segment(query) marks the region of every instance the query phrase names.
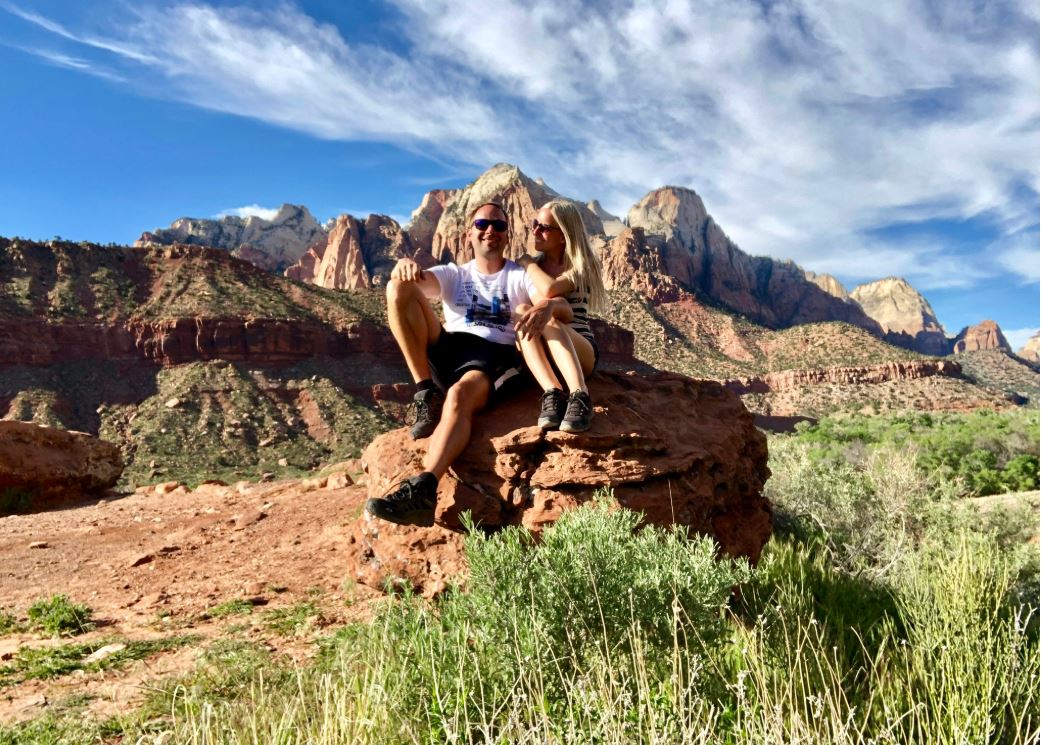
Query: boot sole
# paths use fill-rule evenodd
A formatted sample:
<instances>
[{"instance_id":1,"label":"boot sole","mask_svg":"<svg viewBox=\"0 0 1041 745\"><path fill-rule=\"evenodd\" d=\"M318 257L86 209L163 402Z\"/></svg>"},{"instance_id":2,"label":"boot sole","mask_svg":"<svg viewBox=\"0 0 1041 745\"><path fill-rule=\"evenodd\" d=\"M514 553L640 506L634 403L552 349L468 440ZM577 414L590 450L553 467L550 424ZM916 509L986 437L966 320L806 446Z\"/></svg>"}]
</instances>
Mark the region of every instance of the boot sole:
<instances>
[{"instance_id":1,"label":"boot sole","mask_svg":"<svg viewBox=\"0 0 1041 745\"><path fill-rule=\"evenodd\" d=\"M415 510L400 514L393 513L386 510L382 500L376 499L368 499L364 506L365 512L374 517L387 522L400 525L411 525L423 527L432 527L434 523L434 510Z\"/></svg>"}]
</instances>

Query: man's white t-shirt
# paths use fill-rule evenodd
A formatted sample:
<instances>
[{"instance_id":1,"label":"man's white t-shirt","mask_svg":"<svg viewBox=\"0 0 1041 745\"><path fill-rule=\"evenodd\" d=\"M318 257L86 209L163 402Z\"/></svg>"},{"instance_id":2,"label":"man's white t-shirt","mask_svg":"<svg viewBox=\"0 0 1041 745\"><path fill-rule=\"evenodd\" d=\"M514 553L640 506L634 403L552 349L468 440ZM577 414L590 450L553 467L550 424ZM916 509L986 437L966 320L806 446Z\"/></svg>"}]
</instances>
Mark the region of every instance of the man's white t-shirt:
<instances>
[{"instance_id":1,"label":"man's white t-shirt","mask_svg":"<svg viewBox=\"0 0 1041 745\"><path fill-rule=\"evenodd\" d=\"M452 264L440 265L423 270L434 275L440 283L446 330L474 334L494 343L513 345L516 339L511 313L519 304L530 303L535 286L525 270L513 261L507 260L502 270L490 275L480 274L472 260L462 265Z\"/></svg>"}]
</instances>

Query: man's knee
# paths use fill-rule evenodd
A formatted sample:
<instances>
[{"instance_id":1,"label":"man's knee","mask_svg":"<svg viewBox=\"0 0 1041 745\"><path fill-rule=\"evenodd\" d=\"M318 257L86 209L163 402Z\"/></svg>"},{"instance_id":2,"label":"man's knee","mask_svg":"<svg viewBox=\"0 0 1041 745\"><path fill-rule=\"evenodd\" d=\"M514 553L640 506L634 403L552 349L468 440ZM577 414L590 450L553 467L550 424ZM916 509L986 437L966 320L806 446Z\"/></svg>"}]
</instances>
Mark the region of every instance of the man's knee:
<instances>
[{"instance_id":1,"label":"man's knee","mask_svg":"<svg viewBox=\"0 0 1041 745\"><path fill-rule=\"evenodd\" d=\"M486 403L491 390L491 384L487 375L478 371L472 370L464 374L462 378L447 390L444 407L453 411L458 414L471 414Z\"/></svg>"},{"instance_id":2,"label":"man's knee","mask_svg":"<svg viewBox=\"0 0 1041 745\"><path fill-rule=\"evenodd\" d=\"M404 282L398 279L390 279L386 288L386 292L388 303L399 305L419 296L420 292L418 286L413 282Z\"/></svg>"}]
</instances>

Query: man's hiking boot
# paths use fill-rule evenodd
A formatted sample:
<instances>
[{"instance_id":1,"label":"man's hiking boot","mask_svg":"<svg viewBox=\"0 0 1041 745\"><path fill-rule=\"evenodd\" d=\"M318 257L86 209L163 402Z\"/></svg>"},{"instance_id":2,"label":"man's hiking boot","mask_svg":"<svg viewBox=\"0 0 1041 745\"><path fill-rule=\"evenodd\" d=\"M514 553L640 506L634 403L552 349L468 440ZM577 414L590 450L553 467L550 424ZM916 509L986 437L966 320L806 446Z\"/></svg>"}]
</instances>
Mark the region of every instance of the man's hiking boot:
<instances>
[{"instance_id":1,"label":"man's hiking boot","mask_svg":"<svg viewBox=\"0 0 1041 745\"><path fill-rule=\"evenodd\" d=\"M561 425L567 401L564 392L558 388L552 388L543 392L541 400L541 410L537 425L544 430L551 430L556 429Z\"/></svg>"},{"instance_id":2,"label":"man's hiking boot","mask_svg":"<svg viewBox=\"0 0 1041 745\"><path fill-rule=\"evenodd\" d=\"M574 433L583 432L589 429L591 422L593 410L589 394L583 391L573 391L569 397L565 414L560 425L560 431Z\"/></svg>"},{"instance_id":3,"label":"man's hiking boot","mask_svg":"<svg viewBox=\"0 0 1041 745\"><path fill-rule=\"evenodd\" d=\"M445 397L441 390L436 387L418 391L414 396L411 407L414 413L414 422L410 430L410 434L413 439L418 439L429 437L436 428L439 422Z\"/></svg>"},{"instance_id":4,"label":"man's hiking boot","mask_svg":"<svg viewBox=\"0 0 1041 745\"><path fill-rule=\"evenodd\" d=\"M383 497L368 499L365 504L365 511L377 518L397 524L429 527L433 525L438 481L432 474L424 472L400 483L396 489Z\"/></svg>"}]
</instances>

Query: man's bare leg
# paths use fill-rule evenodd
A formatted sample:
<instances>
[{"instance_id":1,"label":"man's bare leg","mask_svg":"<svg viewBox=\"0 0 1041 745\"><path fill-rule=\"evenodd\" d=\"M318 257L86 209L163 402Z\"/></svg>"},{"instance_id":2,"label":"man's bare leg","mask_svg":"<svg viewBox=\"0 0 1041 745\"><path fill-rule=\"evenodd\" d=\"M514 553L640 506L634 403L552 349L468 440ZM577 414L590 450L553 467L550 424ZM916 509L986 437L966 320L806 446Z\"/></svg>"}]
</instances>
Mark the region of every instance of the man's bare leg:
<instances>
[{"instance_id":1,"label":"man's bare leg","mask_svg":"<svg viewBox=\"0 0 1041 745\"><path fill-rule=\"evenodd\" d=\"M464 451L470 440L473 415L487 404L491 391L491 383L487 375L477 370L470 370L463 374L459 381L448 389L440 421L430 438L426 455L423 461L424 471L432 474L439 480L458 456Z\"/></svg>"},{"instance_id":2,"label":"man's bare leg","mask_svg":"<svg viewBox=\"0 0 1041 745\"><path fill-rule=\"evenodd\" d=\"M438 340L441 331L441 326L428 299L414 282L403 282L394 278L387 284L388 318L390 329L401 350L415 383L431 378L426 348Z\"/></svg>"}]
</instances>

